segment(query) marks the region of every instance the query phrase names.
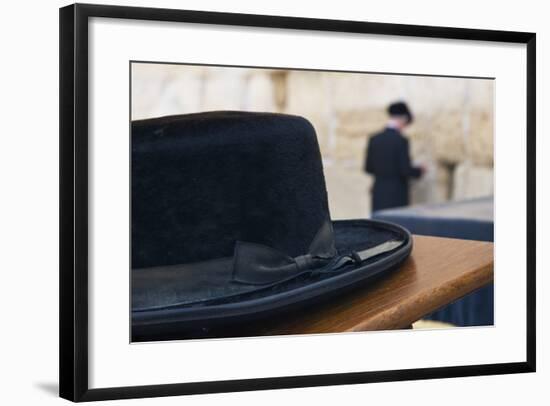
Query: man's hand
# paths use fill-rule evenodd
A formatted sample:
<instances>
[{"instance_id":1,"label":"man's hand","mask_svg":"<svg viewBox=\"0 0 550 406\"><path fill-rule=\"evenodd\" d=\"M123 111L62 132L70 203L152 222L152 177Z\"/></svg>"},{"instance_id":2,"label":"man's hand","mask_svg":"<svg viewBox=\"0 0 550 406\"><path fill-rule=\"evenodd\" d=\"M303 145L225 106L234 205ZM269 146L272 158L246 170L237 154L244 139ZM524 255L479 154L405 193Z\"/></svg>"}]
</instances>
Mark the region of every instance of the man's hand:
<instances>
[{"instance_id":1,"label":"man's hand","mask_svg":"<svg viewBox=\"0 0 550 406\"><path fill-rule=\"evenodd\" d=\"M420 175L421 177L424 176L427 170L427 168L424 164L420 164L418 167L418 168L420 171Z\"/></svg>"}]
</instances>

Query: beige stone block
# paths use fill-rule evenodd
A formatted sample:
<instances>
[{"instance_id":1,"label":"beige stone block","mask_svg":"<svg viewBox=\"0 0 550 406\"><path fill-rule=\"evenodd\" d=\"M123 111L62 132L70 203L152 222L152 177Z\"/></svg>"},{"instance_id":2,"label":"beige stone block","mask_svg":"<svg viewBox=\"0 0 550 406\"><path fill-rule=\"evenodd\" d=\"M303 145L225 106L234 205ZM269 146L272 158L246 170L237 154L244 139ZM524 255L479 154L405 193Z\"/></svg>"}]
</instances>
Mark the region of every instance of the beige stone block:
<instances>
[{"instance_id":1,"label":"beige stone block","mask_svg":"<svg viewBox=\"0 0 550 406\"><path fill-rule=\"evenodd\" d=\"M382 130L387 122L387 115L385 111L381 109L351 109L344 111L336 111L337 127L337 132L343 136L350 137L361 137L370 136Z\"/></svg>"},{"instance_id":2,"label":"beige stone block","mask_svg":"<svg viewBox=\"0 0 550 406\"><path fill-rule=\"evenodd\" d=\"M482 111L487 112L492 114L493 110L494 102L494 90L495 80L486 79L488 80L480 79L472 79L470 83L469 89L470 97L471 109L477 111Z\"/></svg>"},{"instance_id":3,"label":"beige stone block","mask_svg":"<svg viewBox=\"0 0 550 406\"><path fill-rule=\"evenodd\" d=\"M246 102L247 70L235 68L218 68L211 70L206 70L204 77L202 107L203 111L222 110L244 110Z\"/></svg>"},{"instance_id":4,"label":"beige stone block","mask_svg":"<svg viewBox=\"0 0 550 406\"><path fill-rule=\"evenodd\" d=\"M385 110L390 103L403 97L401 77L392 75L378 75L357 73L352 74L348 73L334 73L329 76L329 80L334 108L337 112L352 110L363 110L376 109Z\"/></svg>"},{"instance_id":5,"label":"beige stone block","mask_svg":"<svg viewBox=\"0 0 550 406\"><path fill-rule=\"evenodd\" d=\"M420 204L445 201L448 196L449 174L445 167L439 165L428 156L423 156L416 160L415 165L422 164L426 170L422 178L410 180L410 196L411 204Z\"/></svg>"},{"instance_id":6,"label":"beige stone block","mask_svg":"<svg viewBox=\"0 0 550 406\"><path fill-rule=\"evenodd\" d=\"M283 112L289 114L293 114L303 116L311 122L316 131L321 150L324 156L330 157L336 144L336 138L334 130L336 122L332 113L330 95L328 91L326 76L321 72L312 72L292 71L287 75L286 82L286 101Z\"/></svg>"},{"instance_id":7,"label":"beige stone block","mask_svg":"<svg viewBox=\"0 0 550 406\"><path fill-rule=\"evenodd\" d=\"M328 81L324 74L319 72L290 71L287 77L286 84L287 91L286 104L286 109L290 111L304 111L309 112L314 111L327 113L329 105L330 99L327 85Z\"/></svg>"},{"instance_id":8,"label":"beige stone block","mask_svg":"<svg viewBox=\"0 0 550 406\"><path fill-rule=\"evenodd\" d=\"M269 71L256 70L249 75L246 81L246 85L243 109L251 111L263 111L268 112L277 110L276 104L274 83L272 79Z\"/></svg>"},{"instance_id":9,"label":"beige stone block","mask_svg":"<svg viewBox=\"0 0 550 406\"><path fill-rule=\"evenodd\" d=\"M367 136L355 137L350 137L338 136L336 145L333 151L332 157L339 160L346 161L349 165L360 166L365 158L365 154L367 142Z\"/></svg>"},{"instance_id":10,"label":"beige stone block","mask_svg":"<svg viewBox=\"0 0 550 406\"><path fill-rule=\"evenodd\" d=\"M329 163L325 163L324 168L325 179L328 195L330 213L332 219L366 218L369 214L371 201L370 194L372 179L364 173L359 168L351 167L347 167L341 164Z\"/></svg>"},{"instance_id":11,"label":"beige stone block","mask_svg":"<svg viewBox=\"0 0 550 406\"><path fill-rule=\"evenodd\" d=\"M453 184L454 186L452 196L454 200L466 199L493 195L494 179L494 173L492 168L488 167L476 166L470 163L466 162L458 165L454 172Z\"/></svg>"},{"instance_id":12,"label":"beige stone block","mask_svg":"<svg viewBox=\"0 0 550 406\"><path fill-rule=\"evenodd\" d=\"M454 78L450 78L418 76L416 77L408 76L402 77L403 89L403 98L407 101L415 115L422 114L432 116L441 111L446 111L461 110L465 104L467 80L462 80Z\"/></svg>"},{"instance_id":13,"label":"beige stone block","mask_svg":"<svg viewBox=\"0 0 550 406\"><path fill-rule=\"evenodd\" d=\"M175 114L183 114L200 111L201 107L202 70L197 67L182 65L148 64L132 64L132 119L142 119Z\"/></svg>"},{"instance_id":14,"label":"beige stone block","mask_svg":"<svg viewBox=\"0 0 550 406\"><path fill-rule=\"evenodd\" d=\"M477 165L492 167L494 154L493 145L494 141L493 120L492 112L482 111L473 111L471 114L471 121L468 146L469 144L470 151L469 157L470 156L473 163Z\"/></svg>"},{"instance_id":15,"label":"beige stone block","mask_svg":"<svg viewBox=\"0 0 550 406\"><path fill-rule=\"evenodd\" d=\"M466 153L464 126L464 115L458 110L452 111L440 112L434 117L430 131L433 148L434 157L436 160L448 163L458 163L465 159Z\"/></svg>"}]
</instances>

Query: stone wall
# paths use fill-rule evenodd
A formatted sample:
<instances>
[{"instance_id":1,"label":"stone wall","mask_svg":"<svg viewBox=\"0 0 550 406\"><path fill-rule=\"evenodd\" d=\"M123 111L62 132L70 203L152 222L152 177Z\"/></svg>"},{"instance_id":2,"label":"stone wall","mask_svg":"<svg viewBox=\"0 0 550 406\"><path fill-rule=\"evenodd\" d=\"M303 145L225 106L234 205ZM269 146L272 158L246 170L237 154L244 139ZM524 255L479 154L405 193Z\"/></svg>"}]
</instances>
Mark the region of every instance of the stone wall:
<instances>
[{"instance_id":1,"label":"stone wall","mask_svg":"<svg viewBox=\"0 0 550 406\"><path fill-rule=\"evenodd\" d=\"M387 119L386 106L396 100L406 100L413 111L416 120L405 132L409 136L413 161L424 164L428 169L425 178L411 183L412 203L434 202L491 195L493 191L493 108L494 82L490 80L327 72L205 67L182 65L132 64L132 118L137 119L210 110L229 109L256 111L272 111L302 115L311 121L316 130L323 157L332 216L336 218L363 217L369 214L369 191L372 180L361 171L368 136L382 129Z\"/></svg>"}]
</instances>

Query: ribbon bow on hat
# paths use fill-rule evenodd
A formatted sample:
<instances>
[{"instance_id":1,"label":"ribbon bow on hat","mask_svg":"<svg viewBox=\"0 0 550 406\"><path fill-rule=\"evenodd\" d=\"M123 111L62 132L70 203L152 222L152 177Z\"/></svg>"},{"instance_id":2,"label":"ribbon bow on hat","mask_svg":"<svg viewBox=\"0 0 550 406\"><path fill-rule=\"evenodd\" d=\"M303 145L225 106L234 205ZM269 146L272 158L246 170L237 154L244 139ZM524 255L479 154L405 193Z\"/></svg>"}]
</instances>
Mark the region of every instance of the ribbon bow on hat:
<instances>
[{"instance_id":1,"label":"ribbon bow on hat","mask_svg":"<svg viewBox=\"0 0 550 406\"><path fill-rule=\"evenodd\" d=\"M314 270L335 271L348 264L358 264L377 255L396 249L403 244L404 240L391 240L362 251L353 251L348 254L339 256L335 246L332 224L328 219L323 224L313 239L306 254L293 258L275 249L261 244L237 241L235 248L232 280L236 282L257 285L264 285L276 283L296 276L305 272L310 272Z\"/></svg>"}]
</instances>

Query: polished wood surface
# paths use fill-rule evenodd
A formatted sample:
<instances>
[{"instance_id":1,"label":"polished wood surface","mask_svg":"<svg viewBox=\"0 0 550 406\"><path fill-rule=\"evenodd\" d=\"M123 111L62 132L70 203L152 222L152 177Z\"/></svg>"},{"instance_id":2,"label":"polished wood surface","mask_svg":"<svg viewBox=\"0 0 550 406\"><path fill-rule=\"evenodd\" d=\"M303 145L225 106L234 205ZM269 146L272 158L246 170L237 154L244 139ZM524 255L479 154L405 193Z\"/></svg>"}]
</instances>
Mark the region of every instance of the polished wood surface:
<instances>
[{"instance_id":1,"label":"polished wood surface","mask_svg":"<svg viewBox=\"0 0 550 406\"><path fill-rule=\"evenodd\" d=\"M387 277L365 288L360 289L321 305L313 306L292 317L287 317L274 323L252 326L256 333L261 335L302 334L397 329L406 328L424 316L493 281L493 243L422 236L413 236L413 253L400 268Z\"/></svg>"}]
</instances>

